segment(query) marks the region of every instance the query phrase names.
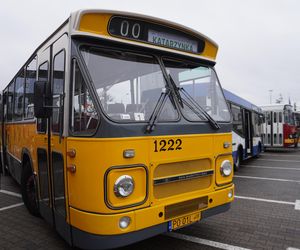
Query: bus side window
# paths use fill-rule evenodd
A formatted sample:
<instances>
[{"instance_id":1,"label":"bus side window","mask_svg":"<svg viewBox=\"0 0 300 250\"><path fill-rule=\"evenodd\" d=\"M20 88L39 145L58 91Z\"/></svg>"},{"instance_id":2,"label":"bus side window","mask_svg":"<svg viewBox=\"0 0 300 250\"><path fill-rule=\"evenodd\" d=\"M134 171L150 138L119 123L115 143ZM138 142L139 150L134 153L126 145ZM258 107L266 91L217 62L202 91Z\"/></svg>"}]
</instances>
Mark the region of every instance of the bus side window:
<instances>
[{"instance_id":1,"label":"bus side window","mask_svg":"<svg viewBox=\"0 0 300 250\"><path fill-rule=\"evenodd\" d=\"M33 94L34 96L34 83L36 79L36 73L37 62L36 57L27 65L26 70L26 74L25 89L24 116L25 119L30 119L34 117Z\"/></svg>"},{"instance_id":2,"label":"bus side window","mask_svg":"<svg viewBox=\"0 0 300 250\"><path fill-rule=\"evenodd\" d=\"M267 124L270 125L271 123L271 116L270 112L267 112L266 115Z\"/></svg>"},{"instance_id":3,"label":"bus side window","mask_svg":"<svg viewBox=\"0 0 300 250\"><path fill-rule=\"evenodd\" d=\"M2 102L3 108L3 121L7 121L7 88L6 88L3 93L2 101L3 103Z\"/></svg>"},{"instance_id":4,"label":"bus side window","mask_svg":"<svg viewBox=\"0 0 300 250\"><path fill-rule=\"evenodd\" d=\"M12 81L9 86L8 88L8 92L7 109L7 121L12 121L13 111L13 102L14 86L14 81Z\"/></svg>"},{"instance_id":5,"label":"bus side window","mask_svg":"<svg viewBox=\"0 0 300 250\"><path fill-rule=\"evenodd\" d=\"M60 129L62 124L59 124L62 122L59 116L60 114L60 104L63 100L60 99L63 98L64 89L65 73L65 52L66 51L62 50L54 57L53 76L53 91L52 89L53 97L52 106L54 107L52 110L52 132L58 133Z\"/></svg>"},{"instance_id":6,"label":"bus side window","mask_svg":"<svg viewBox=\"0 0 300 250\"><path fill-rule=\"evenodd\" d=\"M255 113L253 113L253 135L257 137L259 137L261 135L260 124L260 119L259 114Z\"/></svg>"},{"instance_id":7,"label":"bus side window","mask_svg":"<svg viewBox=\"0 0 300 250\"><path fill-rule=\"evenodd\" d=\"M242 118L242 112L241 108L232 104L231 105L233 120L233 130L239 134L242 135L244 134Z\"/></svg>"},{"instance_id":8,"label":"bus side window","mask_svg":"<svg viewBox=\"0 0 300 250\"><path fill-rule=\"evenodd\" d=\"M22 120L23 114L23 108L24 90L24 71L22 68L22 70L17 76L15 82L14 101L14 120L19 121L17 120Z\"/></svg>"},{"instance_id":9,"label":"bus side window","mask_svg":"<svg viewBox=\"0 0 300 250\"><path fill-rule=\"evenodd\" d=\"M49 64L47 60L46 62L45 62L39 66L38 75L38 80L41 81L49 81ZM41 133L46 133L47 125L47 119L45 118L38 118L37 121L37 131Z\"/></svg>"},{"instance_id":10,"label":"bus side window","mask_svg":"<svg viewBox=\"0 0 300 250\"><path fill-rule=\"evenodd\" d=\"M284 123L289 123L289 115L288 110L284 110Z\"/></svg>"},{"instance_id":11,"label":"bus side window","mask_svg":"<svg viewBox=\"0 0 300 250\"><path fill-rule=\"evenodd\" d=\"M279 112L279 123L282 123L282 112Z\"/></svg>"},{"instance_id":12,"label":"bus side window","mask_svg":"<svg viewBox=\"0 0 300 250\"><path fill-rule=\"evenodd\" d=\"M93 134L96 130L98 126L99 120L97 112L92 98L87 87L79 68L76 63L75 70L75 77L73 85L74 90L73 91L74 95L73 97L72 110L71 131L77 134Z\"/></svg>"}]
</instances>

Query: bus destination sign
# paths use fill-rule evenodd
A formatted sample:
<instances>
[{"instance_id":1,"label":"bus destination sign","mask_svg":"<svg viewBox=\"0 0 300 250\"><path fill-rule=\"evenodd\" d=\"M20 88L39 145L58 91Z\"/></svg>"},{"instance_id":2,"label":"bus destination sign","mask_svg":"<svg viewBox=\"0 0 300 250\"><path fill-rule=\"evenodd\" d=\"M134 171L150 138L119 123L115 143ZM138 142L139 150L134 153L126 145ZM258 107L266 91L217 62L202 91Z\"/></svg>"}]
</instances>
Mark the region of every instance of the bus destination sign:
<instances>
[{"instance_id":1,"label":"bus destination sign","mask_svg":"<svg viewBox=\"0 0 300 250\"><path fill-rule=\"evenodd\" d=\"M197 41L188 39L187 38L165 33L152 30L148 30L148 41L157 45L173 48L181 50L188 51L195 53L197 53L198 46Z\"/></svg>"},{"instance_id":2,"label":"bus destination sign","mask_svg":"<svg viewBox=\"0 0 300 250\"><path fill-rule=\"evenodd\" d=\"M139 41L163 47L194 53L199 53L203 52L205 44L203 40L192 35L176 29L159 24L126 17L113 16L110 21L108 27L108 31L110 35L126 39Z\"/></svg>"}]
</instances>

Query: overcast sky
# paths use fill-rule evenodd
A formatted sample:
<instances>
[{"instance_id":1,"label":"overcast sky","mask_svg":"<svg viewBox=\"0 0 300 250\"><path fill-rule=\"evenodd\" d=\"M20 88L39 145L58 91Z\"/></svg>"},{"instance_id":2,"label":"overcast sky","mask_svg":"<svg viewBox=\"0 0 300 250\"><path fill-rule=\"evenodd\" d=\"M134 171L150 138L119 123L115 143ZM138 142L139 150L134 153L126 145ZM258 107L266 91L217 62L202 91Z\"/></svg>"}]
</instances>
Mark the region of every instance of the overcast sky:
<instances>
[{"instance_id":1,"label":"overcast sky","mask_svg":"<svg viewBox=\"0 0 300 250\"><path fill-rule=\"evenodd\" d=\"M219 46L216 69L223 87L258 105L270 103L270 90L272 90L272 98L274 103L281 93L286 103L290 97L292 103L296 102L300 110L300 1L296 0L203 0L153 0L149 1L135 0L30 0L23 1L19 0L2 0L0 10L1 35L0 58L0 86L1 90L6 86L18 70L33 52L62 22L66 20L72 11L84 8L91 8L120 10L140 13L158 17L173 21L192 28L212 38Z\"/></svg>"}]
</instances>

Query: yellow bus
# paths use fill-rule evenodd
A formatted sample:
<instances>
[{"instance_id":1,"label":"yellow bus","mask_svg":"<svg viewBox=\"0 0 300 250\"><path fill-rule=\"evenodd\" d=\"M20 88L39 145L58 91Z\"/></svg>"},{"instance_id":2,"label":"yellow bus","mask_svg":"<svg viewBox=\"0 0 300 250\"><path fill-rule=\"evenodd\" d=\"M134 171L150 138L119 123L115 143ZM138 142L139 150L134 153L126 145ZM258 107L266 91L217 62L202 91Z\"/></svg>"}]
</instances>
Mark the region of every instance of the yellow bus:
<instances>
[{"instance_id":1,"label":"yellow bus","mask_svg":"<svg viewBox=\"0 0 300 250\"><path fill-rule=\"evenodd\" d=\"M42 216L72 246L89 249L112 248L127 245L166 232L189 225L202 219L228 210L234 198L231 134L231 116L214 68L218 46L213 41L196 31L175 23L152 17L130 13L101 10L81 10L74 13L44 42L35 51L3 91L3 110L2 163L7 171L20 183L24 202L30 213Z\"/></svg>"}]
</instances>

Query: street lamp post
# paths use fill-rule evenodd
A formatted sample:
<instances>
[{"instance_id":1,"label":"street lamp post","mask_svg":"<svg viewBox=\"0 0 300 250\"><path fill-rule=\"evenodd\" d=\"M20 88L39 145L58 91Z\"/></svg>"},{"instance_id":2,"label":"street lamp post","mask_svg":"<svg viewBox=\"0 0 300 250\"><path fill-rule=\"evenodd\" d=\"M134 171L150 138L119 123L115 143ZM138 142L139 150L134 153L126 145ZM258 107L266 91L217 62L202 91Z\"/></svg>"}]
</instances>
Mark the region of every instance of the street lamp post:
<instances>
[{"instance_id":1,"label":"street lamp post","mask_svg":"<svg viewBox=\"0 0 300 250\"><path fill-rule=\"evenodd\" d=\"M269 90L270 96L270 104L272 104L272 94L273 90Z\"/></svg>"}]
</instances>

